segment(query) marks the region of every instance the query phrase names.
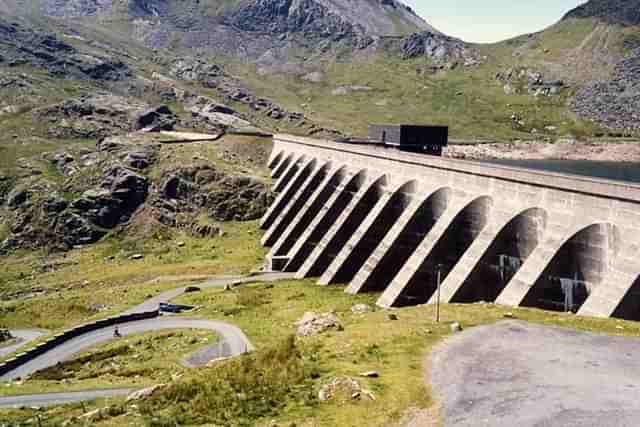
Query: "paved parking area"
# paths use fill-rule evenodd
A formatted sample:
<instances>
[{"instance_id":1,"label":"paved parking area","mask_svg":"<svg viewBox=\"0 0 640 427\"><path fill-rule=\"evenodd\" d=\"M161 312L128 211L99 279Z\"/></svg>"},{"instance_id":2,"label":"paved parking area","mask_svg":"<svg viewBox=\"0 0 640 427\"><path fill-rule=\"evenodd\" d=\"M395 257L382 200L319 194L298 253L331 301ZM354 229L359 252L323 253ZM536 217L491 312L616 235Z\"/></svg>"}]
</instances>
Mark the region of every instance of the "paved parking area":
<instances>
[{"instance_id":1,"label":"paved parking area","mask_svg":"<svg viewBox=\"0 0 640 427\"><path fill-rule=\"evenodd\" d=\"M436 392L441 398L444 426L539 427L600 427L604 426L633 427L640 425L640 339L608 336L578 332L567 329L530 324L515 320L470 329L448 339L432 353L430 377Z\"/></svg>"}]
</instances>

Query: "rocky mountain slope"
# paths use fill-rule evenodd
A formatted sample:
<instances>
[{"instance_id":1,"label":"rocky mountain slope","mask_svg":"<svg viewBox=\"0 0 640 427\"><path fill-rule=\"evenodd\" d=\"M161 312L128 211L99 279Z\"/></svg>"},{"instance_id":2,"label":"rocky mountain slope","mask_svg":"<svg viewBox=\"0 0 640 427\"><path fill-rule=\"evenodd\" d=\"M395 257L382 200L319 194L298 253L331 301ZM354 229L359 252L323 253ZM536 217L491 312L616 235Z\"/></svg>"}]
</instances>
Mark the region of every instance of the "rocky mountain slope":
<instances>
[{"instance_id":1,"label":"rocky mountain slope","mask_svg":"<svg viewBox=\"0 0 640 427\"><path fill-rule=\"evenodd\" d=\"M591 0L572 10L565 15L564 19L579 18L597 18L613 24L630 25L636 25L640 24L640 1L636 0Z\"/></svg>"},{"instance_id":2,"label":"rocky mountain slope","mask_svg":"<svg viewBox=\"0 0 640 427\"><path fill-rule=\"evenodd\" d=\"M208 230L216 221L253 219L261 215L270 199L267 180L253 169L220 170L220 152L201 162L202 146L177 163L172 163L157 131L174 130L208 133L282 131L313 135L363 134L369 122L448 123L453 138L548 141L599 136L633 136L639 127L640 30L635 1L593 0L571 12L549 29L491 45L473 45L440 33L397 0L127 0L0 0L0 241L5 249L39 246L47 242L58 248L89 242L142 222L175 229L183 227ZM250 164L258 157L254 154L245 157Z\"/></svg>"}]
</instances>

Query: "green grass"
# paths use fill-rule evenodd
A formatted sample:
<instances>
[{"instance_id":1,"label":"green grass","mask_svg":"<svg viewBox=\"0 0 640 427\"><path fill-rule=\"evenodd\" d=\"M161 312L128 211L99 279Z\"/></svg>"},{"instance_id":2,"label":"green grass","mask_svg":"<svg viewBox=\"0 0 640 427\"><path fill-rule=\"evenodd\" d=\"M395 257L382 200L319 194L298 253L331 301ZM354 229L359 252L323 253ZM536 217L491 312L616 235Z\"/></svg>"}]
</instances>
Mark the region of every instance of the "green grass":
<instances>
[{"instance_id":1,"label":"green grass","mask_svg":"<svg viewBox=\"0 0 640 427\"><path fill-rule=\"evenodd\" d=\"M202 280L208 276L226 274L238 275L245 274L262 263L265 251L259 244L256 222L218 224L226 233L225 237L195 238L180 233L165 240L165 236L149 236L145 239L124 239L115 237L87 248L72 251L62 256L49 257L42 253L24 252L3 258L0 275L4 293L19 293L30 294L35 290L39 292L35 296L0 302L0 325L11 327L33 327L56 330L117 313L165 289L176 287L183 283ZM91 304L105 304L108 309L96 313L88 309ZM146 258L137 261L128 259L133 253L142 253ZM43 265L51 264L56 271L41 272ZM184 247L179 247L178 242L186 243ZM115 256L115 260L106 260L110 256Z\"/></svg>"},{"instance_id":2,"label":"green grass","mask_svg":"<svg viewBox=\"0 0 640 427\"><path fill-rule=\"evenodd\" d=\"M243 329L258 349L254 354L206 368L187 371L165 391L135 407L118 399L108 401L114 415L106 415L94 425L109 427L134 423L148 425L175 425L179 423L194 425L269 425L272 421L282 425L345 426L388 426L398 421L412 408L431 408L432 421L437 424L437 402L424 381L425 357L434 346L450 334L449 323L456 321L469 328L502 320L508 311L521 320L593 332L640 337L640 323L608 319L597 319L531 309L503 307L490 304L442 305L441 323L435 323L433 306L421 306L393 310L399 320L390 320L389 311L378 309L366 314L351 313L353 303L374 303L377 294L349 296L338 286L323 287L315 285L312 280L290 281L268 284L250 284L228 291L211 289L181 297L178 302L203 305L196 315L235 323ZM307 311L326 312L334 310L344 327L344 331L333 331L314 337L297 339L293 345L289 338L296 328L294 323ZM355 378L376 397L375 401L344 396L324 402L317 400L319 388L339 375ZM41 412L45 420L60 422L106 404L102 401L85 406L70 405ZM17 419L34 415L27 411L0 411L0 415ZM379 378L361 378L359 373L372 370L379 371ZM227 421L239 415L236 424Z\"/></svg>"},{"instance_id":3,"label":"green grass","mask_svg":"<svg viewBox=\"0 0 640 427\"><path fill-rule=\"evenodd\" d=\"M181 363L184 357L208 345L214 344L218 338L213 332L197 330L168 330L160 332L132 335L103 344L83 352L72 359L38 372L25 380L11 383L7 386L0 388L0 396L82 390L89 390L99 388L141 388L159 383L168 383L185 375L190 370Z\"/></svg>"},{"instance_id":4,"label":"green grass","mask_svg":"<svg viewBox=\"0 0 640 427\"><path fill-rule=\"evenodd\" d=\"M503 84L495 79L496 72L503 65L493 60L477 67L462 67L433 74L424 74L416 71L428 65L428 61L420 59L405 61L383 56L372 59L357 59L347 62L329 62L320 66L327 78L323 83L313 84L289 75L276 75L260 76L250 67L237 65L235 70L257 93L268 94L291 110L303 110L310 119L324 126L359 135L366 135L368 123L425 123L449 125L451 136L455 138L490 138L495 139L532 138L530 131L535 128L539 131L538 137L544 137L544 126L553 125L559 128L559 134L568 135L575 128L596 128L577 119L567 108L567 99L572 91L566 90L562 95L551 97L535 97L529 94L506 95L503 90ZM355 92L341 96L331 94L336 87L352 85L369 86L374 90L363 92ZM523 129L513 129L511 116L515 111L525 118Z\"/></svg>"}]
</instances>

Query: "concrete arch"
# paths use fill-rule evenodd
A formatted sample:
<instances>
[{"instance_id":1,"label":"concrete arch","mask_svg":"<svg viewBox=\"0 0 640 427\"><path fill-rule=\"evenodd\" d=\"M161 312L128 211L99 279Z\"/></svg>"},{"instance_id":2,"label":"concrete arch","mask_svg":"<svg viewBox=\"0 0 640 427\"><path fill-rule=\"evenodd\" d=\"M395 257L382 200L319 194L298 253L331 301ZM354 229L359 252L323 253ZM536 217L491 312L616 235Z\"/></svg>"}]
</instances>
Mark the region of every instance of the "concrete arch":
<instances>
[{"instance_id":1,"label":"concrete arch","mask_svg":"<svg viewBox=\"0 0 640 427\"><path fill-rule=\"evenodd\" d=\"M294 219L298 213L302 211L304 206L309 199L325 178L331 167L330 162L316 170L316 161L315 159L304 169L308 171L302 173L306 182L300 185L304 188L299 188L299 193L293 199L284 212L272 225L269 231L262 240L262 244L266 246L271 246L276 243L286 228Z\"/></svg>"},{"instance_id":2,"label":"concrete arch","mask_svg":"<svg viewBox=\"0 0 640 427\"><path fill-rule=\"evenodd\" d=\"M293 160L293 154L290 154L282 160L273 170L271 175L273 179L279 179L287 168L288 168L290 164Z\"/></svg>"},{"instance_id":3,"label":"concrete arch","mask_svg":"<svg viewBox=\"0 0 640 427\"><path fill-rule=\"evenodd\" d=\"M283 256L288 254L300 237L318 215L329 199L335 193L341 182L345 180L347 176L347 168L343 166L332 173L325 185L320 188L316 196L306 208L302 210L301 215L298 220L287 226L287 230L284 231L272 249L271 255L276 256Z\"/></svg>"},{"instance_id":4,"label":"concrete arch","mask_svg":"<svg viewBox=\"0 0 640 427\"><path fill-rule=\"evenodd\" d=\"M284 155L284 151L281 151L276 154L269 160L268 165L267 165L269 169L274 169L279 163L282 159Z\"/></svg>"},{"instance_id":5,"label":"concrete arch","mask_svg":"<svg viewBox=\"0 0 640 427\"><path fill-rule=\"evenodd\" d=\"M448 274L453 268L471 245L487 224L489 219L489 214L493 204L493 199L488 196L482 196L474 199L457 213L446 229L439 237L436 243L423 260L417 270L408 281L392 304L394 306L403 306L427 303L437 288L437 266L441 265L441 283L445 280Z\"/></svg>"},{"instance_id":6,"label":"concrete arch","mask_svg":"<svg viewBox=\"0 0 640 427\"><path fill-rule=\"evenodd\" d=\"M410 205L418 189L418 183L415 179L403 184L388 197L384 197L378 202L378 206L369 213L367 218L353 235L347 243L321 279L320 284L339 283L346 283L350 282L401 216Z\"/></svg>"},{"instance_id":7,"label":"concrete arch","mask_svg":"<svg viewBox=\"0 0 640 427\"><path fill-rule=\"evenodd\" d=\"M293 161L290 165L284 172L274 185L273 191L277 193L282 192L290 183L293 178L299 170L305 160L306 156L302 155Z\"/></svg>"},{"instance_id":8,"label":"concrete arch","mask_svg":"<svg viewBox=\"0 0 640 427\"><path fill-rule=\"evenodd\" d=\"M581 307L594 289L602 283L604 278L610 270L620 248L620 234L616 226L610 223L598 223L587 226L574 234L564 242L524 297L521 306L542 308L547 310L564 311L566 305L569 311L577 312Z\"/></svg>"},{"instance_id":9,"label":"concrete arch","mask_svg":"<svg viewBox=\"0 0 640 427\"><path fill-rule=\"evenodd\" d=\"M451 197L452 189L445 187L433 192L422 201L414 200L416 206L405 220L400 220L396 232L391 231L390 241L386 242L383 241L365 263L347 289L347 292L352 293L382 291L386 288L445 211Z\"/></svg>"},{"instance_id":10,"label":"concrete arch","mask_svg":"<svg viewBox=\"0 0 640 427\"><path fill-rule=\"evenodd\" d=\"M331 226L350 203L365 184L367 180L367 170L361 170L358 174L352 177L343 188L338 187L334 189L335 193L327 202L329 206L320 219L314 224L310 224L311 229L307 237L301 235L301 241L296 243L289 254L290 258L285 268L285 272L295 272L299 270L331 227Z\"/></svg>"},{"instance_id":11,"label":"concrete arch","mask_svg":"<svg viewBox=\"0 0 640 427\"><path fill-rule=\"evenodd\" d=\"M260 225L262 229L269 229L277 219L281 216L292 201L294 196L306 180L311 174L315 168L317 162L314 158L310 162L303 163L305 159L302 156L293 166L290 170L292 175L292 179L289 183L278 196L261 221Z\"/></svg>"},{"instance_id":12,"label":"concrete arch","mask_svg":"<svg viewBox=\"0 0 640 427\"><path fill-rule=\"evenodd\" d=\"M612 317L628 320L640 321L640 275L633 282L631 286L627 291L622 299L613 312Z\"/></svg>"},{"instance_id":13,"label":"concrete arch","mask_svg":"<svg viewBox=\"0 0 640 427\"><path fill-rule=\"evenodd\" d=\"M298 273L298 277L312 277L322 275L337 256L348 241L383 196L389 180L387 175L383 175L370 184L364 193L355 197L352 203L348 206L340 217L336 217L331 228Z\"/></svg>"},{"instance_id":14,"label":"concrete arch","mask_svg":"<svg viewBox=\"0 0 640 427\"><path fill-rule=\"evenodd\" d=\"M498 233L466 279L453 295L450 302L455 303L468 303L480 301L495 301L500 294L541 241L547 226L548 214L543 208L530 208L518 214L505 225Z\"/></svg>"}]
</instances>

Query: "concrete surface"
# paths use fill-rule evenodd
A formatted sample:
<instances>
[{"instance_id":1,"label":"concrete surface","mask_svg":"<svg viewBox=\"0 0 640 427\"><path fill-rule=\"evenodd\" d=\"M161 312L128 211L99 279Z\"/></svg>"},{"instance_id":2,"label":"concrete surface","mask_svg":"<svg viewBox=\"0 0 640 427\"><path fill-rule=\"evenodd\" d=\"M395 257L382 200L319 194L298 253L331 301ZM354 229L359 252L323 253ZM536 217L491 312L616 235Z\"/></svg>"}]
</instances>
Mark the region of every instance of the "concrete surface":
<instances>
[{"instance_id":1,"label":"concrete surface","mask_svg":"<svg viewBox=\"0 0 640 427\"><path fill-rule=\"evenodd\" d=\"M506 321L498 324L473 328L449 338L435 349L431 356L431 368L430 377L436 392L441 397L444 426L467 427L600 427L604 426L633 427L638 425L640 416L640 339L598 335L554 327L547 327L519 321Z\"/></svg>"},{"instance_id":2,"label":"concrete surface","mask_svg":"<svg viewBox=\"0 0 640 427\"><path fill-rule=\"evenodd\" d=\"M415 154L377 146L350 144L286 135L275 135L273 151L268 164L273 169L274 191L281 193L261 222L267 237L262 244L273 245L270 255L288 259L283 271L296 272L296 277L319 276L321 284L350 282L349 292L362 292L373 288L383 292L377 304L386 307L426 303L433 299L437 269L441 280L441 301L454 303L488 301L515 306L528 306L559 310L567 308L582 315L640 320L640 267L636 260L640 254L640 185L580 176ZM437 194L447 194L438 203L437 215L429 215L427 228L411 222L410 207L419 206ZM319 184L311 178L323 164L342 172L335 182ZM411 242L410 256L392 257L384 256L406 242ZM369 279L366 272L377 270L395 273ZM373 182L377 182L375 197L367 198L363 195ZM296 226L284 227L284 222L306 224L304 232ZM385 205L386 200L401 200L398 204ZM415 234L423 240L414 245ZM322 194L322 207L316 206Z\"/></svg>"},{"instance_id":3,"label":"concrete surface","mask_svg":"<svg viewBox=\"0 0 640 427\"><path fill-rule=\"evenodd\" d=\"M126 396L135 390L132 389L111 389L107 390L93 390L73 392L53 393L17 396L0 397L0 408L40 407L57 405L81 401L112 397Z\"/></svg>"}]
</instances>

